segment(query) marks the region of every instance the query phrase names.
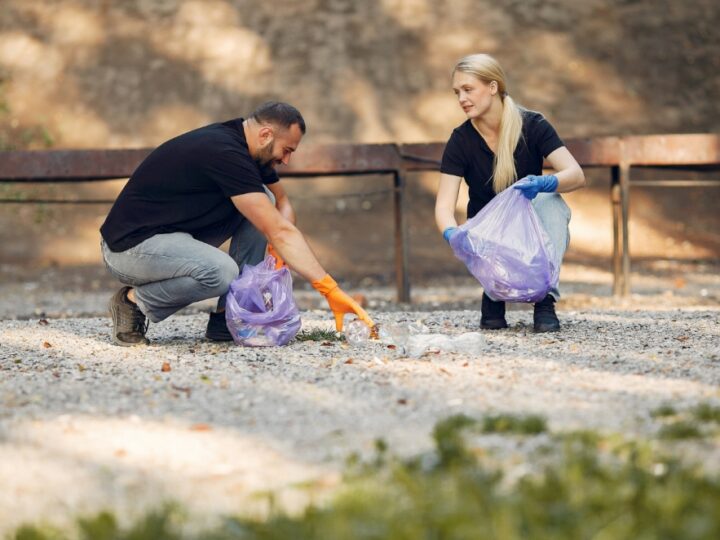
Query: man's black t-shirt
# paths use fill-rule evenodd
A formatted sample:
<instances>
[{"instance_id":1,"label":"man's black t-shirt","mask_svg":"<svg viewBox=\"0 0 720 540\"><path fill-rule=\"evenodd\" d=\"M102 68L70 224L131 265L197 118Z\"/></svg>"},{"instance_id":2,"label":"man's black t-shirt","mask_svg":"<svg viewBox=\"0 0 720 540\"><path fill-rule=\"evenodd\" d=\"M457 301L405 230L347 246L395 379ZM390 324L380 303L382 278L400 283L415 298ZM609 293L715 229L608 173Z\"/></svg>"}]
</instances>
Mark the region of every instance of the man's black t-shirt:
<instances>
[{"instance_id":1,"label":"man's black t-shirt","mask_svg":"<svg viewBox=\"0 0 720 540\"><path fill-rule=\"evenodd\" d=\"M494 154L485 141L468 119L454 130L446 146L442 159L441 172L446 174L463 177L469 187L469 202L467 210L468 219L472 217L484 207L495 195L492 184ZM528 175L541 175L543 161L550 153L564 145L551 124L538 112L521 109L523 123L522 134L514 153L517 176L519 180Z\"/></svg>"},{"instance_id":2,"label":"man's black t-shirt","mask_svg":"<svg viewBox=\"0 0 720 540\"><path fill-rule=\"evenodd\" d=\"M243 118L213 124L183 134L164 143L153 151L137 168L119 195L100 230L105 243L114 252L124 251L157 234L177 232L187 232L200 241L209 241L217 237L220 232L234 229L233 223L239 224L242 217L230 199L234 195L264 191L263 184L271 184L279 179L273 167L260 168L250 155L242 124Z\"/></svg>"}]
</instances>

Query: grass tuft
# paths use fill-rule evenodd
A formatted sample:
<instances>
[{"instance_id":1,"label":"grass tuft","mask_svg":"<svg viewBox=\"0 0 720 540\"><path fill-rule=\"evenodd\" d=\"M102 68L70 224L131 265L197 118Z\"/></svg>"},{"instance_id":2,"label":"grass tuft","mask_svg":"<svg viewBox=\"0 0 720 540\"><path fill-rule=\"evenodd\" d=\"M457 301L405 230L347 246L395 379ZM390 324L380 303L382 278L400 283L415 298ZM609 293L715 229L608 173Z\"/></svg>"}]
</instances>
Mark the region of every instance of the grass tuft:
<instances>
[{"instance_id":1,"label":"grass tuft","mask_svg":"<svg viewBox=\"0 0 720 540\"><path fill-rule=\"evenodd\" d=\"M651 416L655 418L673 416L677 414L676 409L671 405L666 403L651 411Z\"/></svg>"},{"instance_id":2,"label":"grass tuft","mask_svg":"<svg viewBox=\"0 0 720 540\"><path fill-rule=\"evenodd\" d=\"M546 421L543 417L535 415L529 415L525 416L519 415L501 414L499 415L485 417L482 423L482 431L485 433L501 433L506 434L510 433L517 434L534 435L547 431Z\"/></svg>"},{"instance_id":3,"label":"grass tuft","mask_svg":"<svg viewBox=\"0 0 720 540\"><path fill-rule=\"evenodd\" d=\"M698 426L688 421L681 420L666 425L661 428L659 432L659 437L663 439L678 440L696 438L702 437L702 434Z\"/></svg>"},{"instance_id":4,"label":"grass tuft","mask_svg":"<svg viewBox=\"0 0 720 540\"><path fill-rule=\"evenodd\" d=\"M697 420L705 422L711 422L720 423L720 407L713 406L707 403L703 403L692 409L692 413Z\"/></svg>"},{"instance_id":5,"label":"grass tuft","mask_svg":"<svg viewBox=\"0 0 720 540\"><path fill-rule=\"evenodd\" d=\"M331 330L316 329L312 330L299 332L295 337L295 340L300 341L314 341L318 342L329 341L329 342L344 341L345 339L344 335Z\"/></svg>"}]
</instances>

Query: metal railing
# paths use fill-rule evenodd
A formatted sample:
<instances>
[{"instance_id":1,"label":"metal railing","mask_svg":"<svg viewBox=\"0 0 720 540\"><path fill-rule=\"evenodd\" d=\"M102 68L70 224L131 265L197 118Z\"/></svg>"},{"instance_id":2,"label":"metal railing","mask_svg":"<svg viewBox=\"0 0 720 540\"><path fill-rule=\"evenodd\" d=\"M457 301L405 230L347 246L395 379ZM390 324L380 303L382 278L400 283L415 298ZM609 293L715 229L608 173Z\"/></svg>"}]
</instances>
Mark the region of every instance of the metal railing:
<instances>
[{"instance_id":1,"label":"metal railing","mask_svg":"<svg viewBox=\"0 0 720 540\"><path fill-rule=\"evenodd\" d=\"M608 168L613 220L613 253L614 295L623 296L630 294L629 205L631 185L657 187L720 186L720 178L704 180L686 179L632 180L632 170L647 168L677 171L720 171L720 136L715 134L688 134L585 138L567 139L565 144L583 168ZM407 178L413 172L439 170L444 143L419 143L415 144L366 144L304 145L289 165L278 170L282 178L370 175L389 175L392 179L395 258L395 277L398 301L410 302L410 286L408 274L408 243L405 205ZM128 178L152 148L132 149L13 151L0 152L0 183L47 183L92 182ZM0 198L0 203L36 202L62 204L97 203L111 203L107 200L33 199L20 200Z\"/></svg>"}]
</instances>

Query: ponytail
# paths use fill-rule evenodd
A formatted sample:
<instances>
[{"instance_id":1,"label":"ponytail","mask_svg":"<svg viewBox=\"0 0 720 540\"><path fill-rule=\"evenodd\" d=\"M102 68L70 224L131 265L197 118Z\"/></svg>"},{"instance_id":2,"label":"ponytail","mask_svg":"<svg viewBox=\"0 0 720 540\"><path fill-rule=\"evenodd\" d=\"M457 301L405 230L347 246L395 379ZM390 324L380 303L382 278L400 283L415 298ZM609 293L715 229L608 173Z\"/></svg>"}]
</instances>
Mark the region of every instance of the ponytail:
<instances>
[{"instance_id":1,"label":"ponytail","mask_svg":"<svg viewBox=\"0 0 720 540\"><path fill-rule=\"evenodd\" d=\"M522 117L518 107L510 96L506 94L502 98L503 108L498 139L497 151L494 160L493 189L498 194L517 180L517 173L514 158L514 152L520 139L522 131Z\"/></svg>"}]
</instances>

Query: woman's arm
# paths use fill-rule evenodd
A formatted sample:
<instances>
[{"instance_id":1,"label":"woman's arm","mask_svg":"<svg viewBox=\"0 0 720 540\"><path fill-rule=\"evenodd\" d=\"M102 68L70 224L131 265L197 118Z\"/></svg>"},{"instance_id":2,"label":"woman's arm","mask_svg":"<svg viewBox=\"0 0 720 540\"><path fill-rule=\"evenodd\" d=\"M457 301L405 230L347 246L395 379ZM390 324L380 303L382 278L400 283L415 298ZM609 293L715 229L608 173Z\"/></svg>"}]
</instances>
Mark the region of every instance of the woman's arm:
<instances>
[{"instance_id":1,"label":"woman's arm","mask_svg":"<svg viewBox=\"0 0 720 540\"><path fill-rule=\"evenodd\" d=\"M441 233L449 227L456 227L455 210L457 203L462 177L446 174L441 174L439 184L435 208L435 217L437 226Z\"/></svg>"},{"instance_id":2,"label":"woman's arm","mask_svg":"<svg viewBox=\"0 0 720 540\"><path fill-rule=\"evenodd\" d=\"M558 148L548 155L547 159L556 172L554 174L558 180L557 192L570 192L585 187L586 183L584 174L579 164L565 146Z\"/></svg>"}]
</instances>

